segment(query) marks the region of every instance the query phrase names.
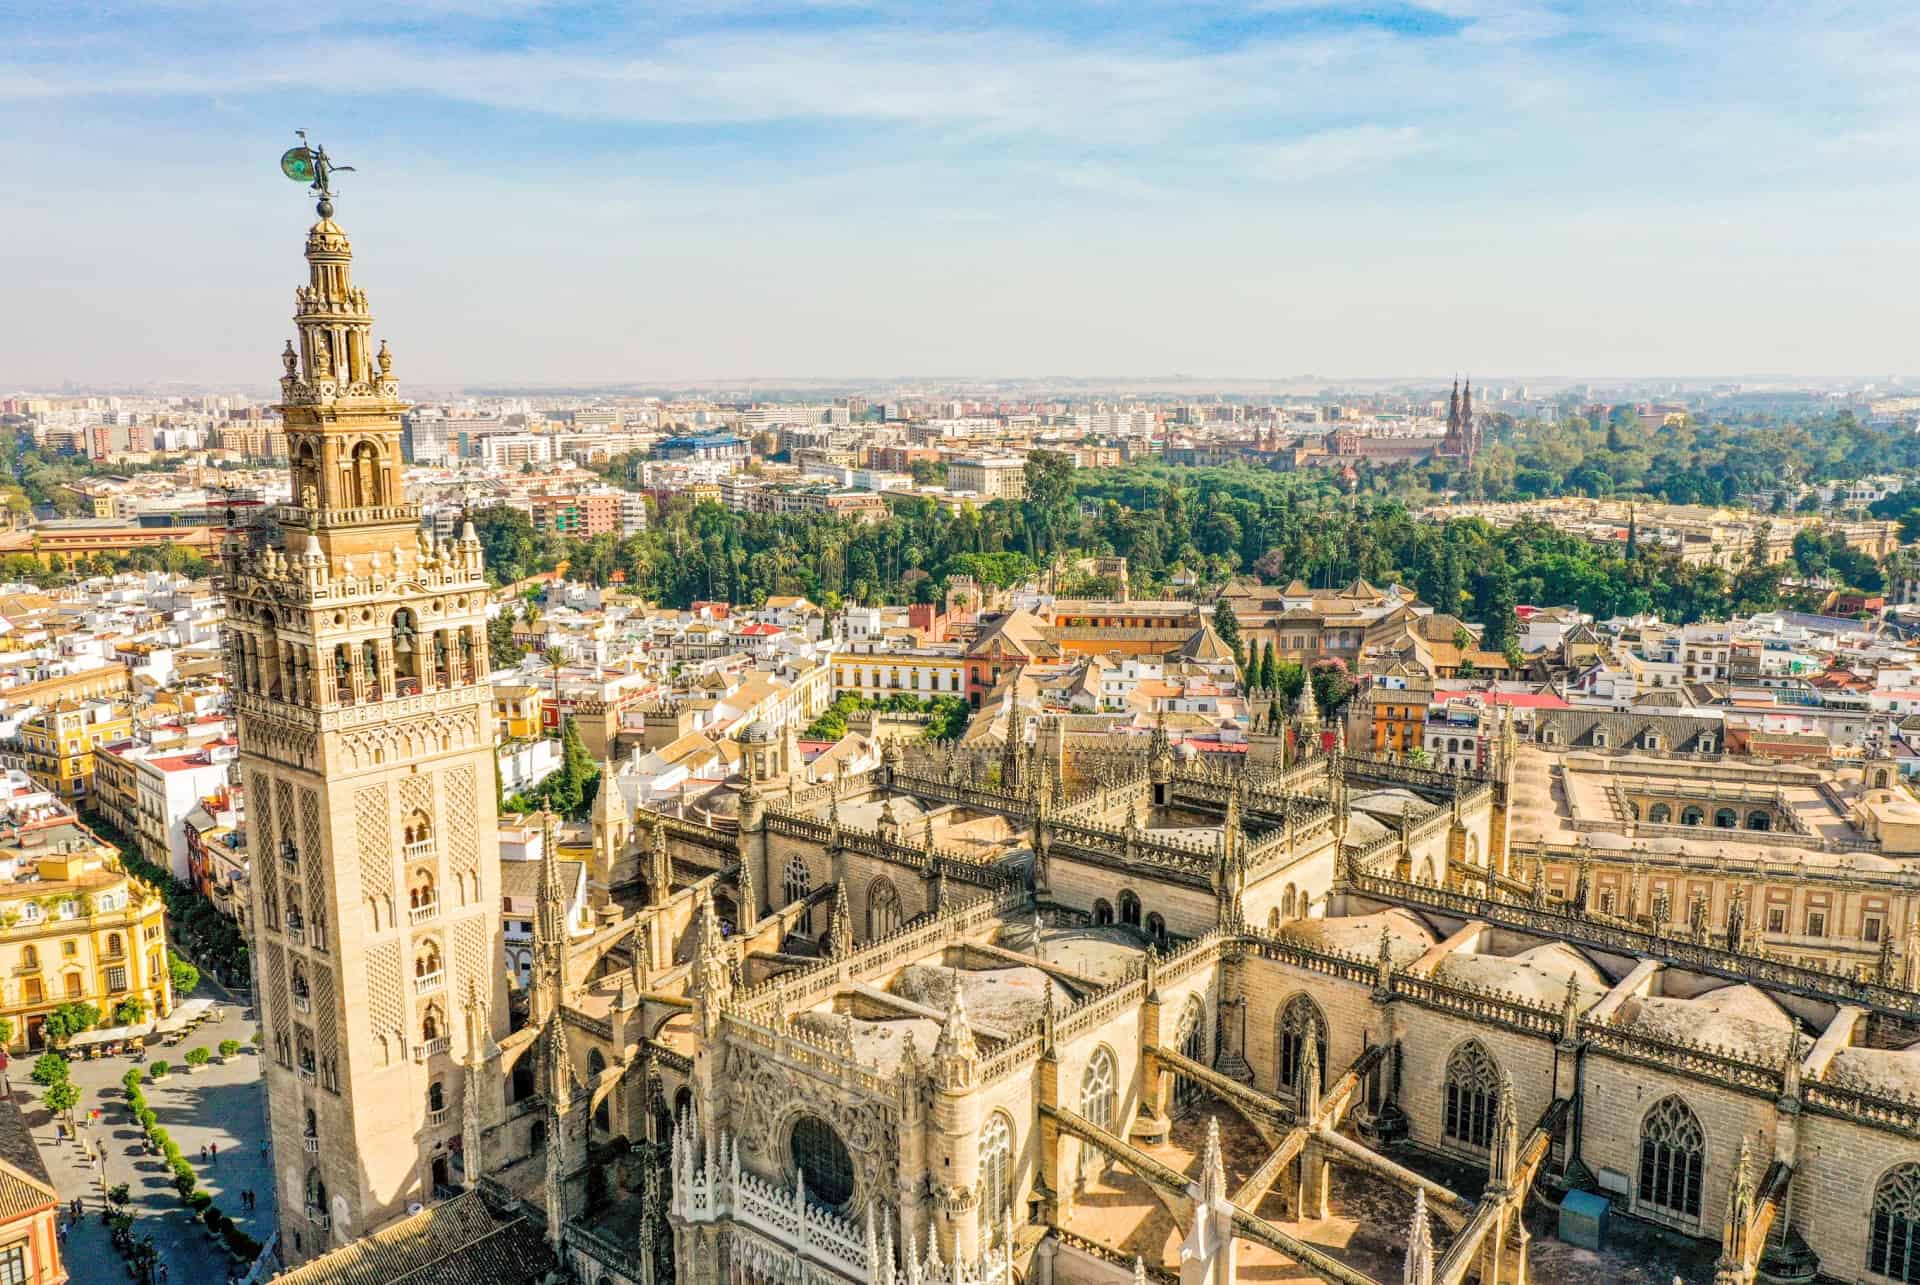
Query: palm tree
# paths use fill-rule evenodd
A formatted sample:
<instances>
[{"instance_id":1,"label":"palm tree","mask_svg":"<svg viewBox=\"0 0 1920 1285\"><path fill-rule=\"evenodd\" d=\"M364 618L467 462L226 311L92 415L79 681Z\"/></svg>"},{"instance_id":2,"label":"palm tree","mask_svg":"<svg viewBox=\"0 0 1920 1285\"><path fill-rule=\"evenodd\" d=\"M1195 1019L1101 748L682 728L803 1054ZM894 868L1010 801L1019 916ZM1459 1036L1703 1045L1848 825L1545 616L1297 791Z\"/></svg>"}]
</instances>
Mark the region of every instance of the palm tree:
<instances>
[{"instance_id":1,"label":"palm tree","mask_svg":"<svg viewBox=\"0 0 1920 1285\"><path fill-rule=\"evenodd\" d=\"M549 645L542 654L542 658L550 668L552 696L556 711L556 737L558 730L560 705L558 691L559 672L566 658L565 654L559 647Z\"/></svg>"}]
</instances>

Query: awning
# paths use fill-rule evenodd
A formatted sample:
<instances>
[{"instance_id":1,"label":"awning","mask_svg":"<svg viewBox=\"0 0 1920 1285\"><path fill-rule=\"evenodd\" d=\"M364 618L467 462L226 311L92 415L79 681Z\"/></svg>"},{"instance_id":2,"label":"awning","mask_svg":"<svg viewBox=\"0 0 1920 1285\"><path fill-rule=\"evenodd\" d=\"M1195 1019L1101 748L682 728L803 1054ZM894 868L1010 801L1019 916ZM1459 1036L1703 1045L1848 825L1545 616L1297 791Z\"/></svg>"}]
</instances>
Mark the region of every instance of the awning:
<instances>
[{"instance_id":1,"label":"awning","mask_svg":"<svg viewBox=\"0 0 1920 1285\"><path fill-rule=\"evenodd\" d=\"M185 1029L189 1025L204 1018L214 1005L213 1001L201 997L182 1002L168 1015L154 1025L153 1033L162 1035Z\"/></svg>"},{"instance_id":2,"label":"awning","mask_svg":"<svg viewBox=\"0 0 1920 1285\"><path fill-rule=\"evenodd\" d=\"M153 1024L138 1024L90 1031L73 1036L67 1042L67 1047L85 1047L93 1045L120 1042L143 1037L152 1032Z\"/></svg>"}]
</instances>

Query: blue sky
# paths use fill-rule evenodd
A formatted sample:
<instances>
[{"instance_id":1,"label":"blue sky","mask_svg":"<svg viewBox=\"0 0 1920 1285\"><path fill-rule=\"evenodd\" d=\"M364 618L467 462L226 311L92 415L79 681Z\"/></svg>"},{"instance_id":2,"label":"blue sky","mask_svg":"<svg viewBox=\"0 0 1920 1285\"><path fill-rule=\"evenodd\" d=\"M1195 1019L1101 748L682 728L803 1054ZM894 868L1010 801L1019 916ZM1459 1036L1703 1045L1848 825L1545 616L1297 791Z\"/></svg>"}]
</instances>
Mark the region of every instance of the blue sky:
<instances>
[{"instance_id":1,"label":"blue sky","mask_svg":"<svg viewBox=\"0 0 1920 1285\"><path fill-rule=\"evenodd\" d=\"M0 208L0 388L65 378L263 383L286 330L307 204L274 164L300 126L351 165L339 204L378 318L410 380L523 382L816 376L1287 375L1886 373L1906 371L1920 312L1915 206L1920 193L1920 5L1818 0L1431 0L1427 3L759 4L416 0L390 7L208 0L23 5L0 0L0 158L11 188Z\"/></svg>"}]
</instances>

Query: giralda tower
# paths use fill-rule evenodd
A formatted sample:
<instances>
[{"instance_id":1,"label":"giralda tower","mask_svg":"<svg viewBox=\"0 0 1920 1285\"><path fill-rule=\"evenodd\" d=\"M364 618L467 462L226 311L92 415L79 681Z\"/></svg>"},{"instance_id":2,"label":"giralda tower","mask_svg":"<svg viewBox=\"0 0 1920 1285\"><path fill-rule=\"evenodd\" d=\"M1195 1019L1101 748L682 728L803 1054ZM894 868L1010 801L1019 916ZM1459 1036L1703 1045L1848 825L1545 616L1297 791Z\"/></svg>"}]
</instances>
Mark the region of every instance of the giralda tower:
<instances>
[{"instance_id":1,"label":"giralda tower","mask_svg":"<svg viewBox=\"0 0 1920 1285\"><path fill-rule=\"evenodd\" d=\"M483 1137L501 1113L499 1078L489 1067L507 1023L482 554L469 526L451 545L426 537L402 487L400 399L387 346L373 344L366 292L352 284L350 242L332 217L322 152L320 218L306 234L307 282L296 291L296 337L282 354L281 400L291 463L293 503L277 511L279 533L248 546L230 535L226 551L227 641L250 826L255 966L284 1260L300 1263L484 1172Z\"/></svg>"}]
</instances>

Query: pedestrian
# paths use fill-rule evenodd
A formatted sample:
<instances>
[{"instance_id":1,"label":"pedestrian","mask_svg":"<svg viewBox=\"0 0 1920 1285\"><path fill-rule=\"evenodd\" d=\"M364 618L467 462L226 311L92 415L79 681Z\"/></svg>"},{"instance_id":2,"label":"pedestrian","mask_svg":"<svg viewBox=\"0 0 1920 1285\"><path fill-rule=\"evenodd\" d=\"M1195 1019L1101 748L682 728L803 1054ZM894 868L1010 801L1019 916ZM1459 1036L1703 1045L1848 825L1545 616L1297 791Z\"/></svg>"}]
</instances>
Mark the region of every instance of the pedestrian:
<instances>
[{"instance_id":1,"label":"pedestrian","mask_svg":"<svg viewBox=\"0 0 1920 1285\"><path fill-rule=\"evenodd\" d=\"M204 1144L200 1147L199 1154L199 1158L202 1164L206 1164L208 1159L208 1147Z\"/></svg>"},{"instance_id":2,"label":"pedestrian","mask_svg":"<svg viewBox=\"0 0 1920 1285\"><path fill-rule=\"evenodd\" d=\"M260 1155L264 1158L268 1158L270 1151L270 1143L268 1139L263 1137L260 1143Z\"/></svg>"},{"instance_id":3,"label":"pedestrian","mask_svg":"<svg viewBox=\"0 0 1920 1285\"><path fill-rule=\"evenodd\" d=\"M210 1148L212 1163L217 1164L218 1152L217 1143L213 1143Z\"/></svg>"},{"instance_id":4,"label":"pedestrian","mask_svg":"<svg viewBox=\"0 0 1920 1285\"><path fill-rule=\"evenodd\" d=\"M66 1138L66 1133L64 1124L56 1122L56 1142L63 1143Z\"/></svg>"}]
</instances>

